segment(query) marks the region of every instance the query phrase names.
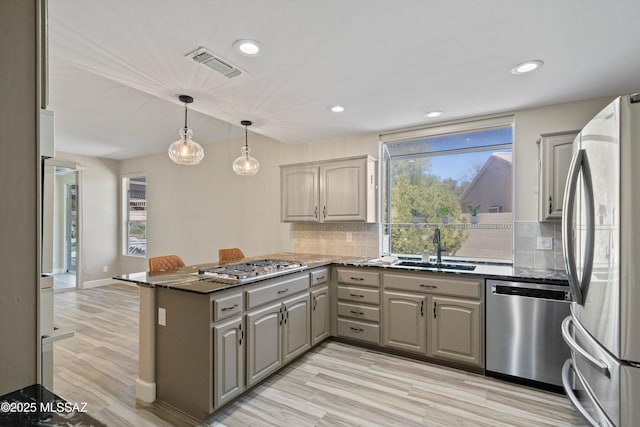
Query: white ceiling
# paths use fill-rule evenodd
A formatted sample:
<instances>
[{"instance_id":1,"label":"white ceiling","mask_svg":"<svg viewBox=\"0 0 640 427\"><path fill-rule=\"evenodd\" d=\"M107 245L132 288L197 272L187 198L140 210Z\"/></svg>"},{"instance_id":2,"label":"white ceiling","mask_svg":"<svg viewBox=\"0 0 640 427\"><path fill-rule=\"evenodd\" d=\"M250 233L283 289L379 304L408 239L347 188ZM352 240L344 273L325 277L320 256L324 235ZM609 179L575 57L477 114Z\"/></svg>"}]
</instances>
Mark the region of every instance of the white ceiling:
<instances>
[{"instance_id":1,"label":"white ceiling","mask_svg":"<svg viewBox=\"0 0 640 427\"><path fill-rule=\"evenodd\" d=\"M130 158L165 151L183 124L183 107L176 98L179 93L194 96L188 120L196 141L206 144L244 136L239 120L254 120L251 130L287 143L321 142L335 137L382 131L435 122L422 116L426 111L443 110L441 121L623 93L640 90L640 32L637 27L640 0L324 0L49 0L50 108L56 112L56 150L116 159ZM184 56L200 46L208 47L247 72L230 80ZM264 53L251 59L233 50L233 41L246 38L262 43ZM509 73L514 65L529 59L542 59L546 65L534 73L518 76ZM329 105L344 104L347 110L340 114L328 112Z\"/></svg>"}]
</instances>

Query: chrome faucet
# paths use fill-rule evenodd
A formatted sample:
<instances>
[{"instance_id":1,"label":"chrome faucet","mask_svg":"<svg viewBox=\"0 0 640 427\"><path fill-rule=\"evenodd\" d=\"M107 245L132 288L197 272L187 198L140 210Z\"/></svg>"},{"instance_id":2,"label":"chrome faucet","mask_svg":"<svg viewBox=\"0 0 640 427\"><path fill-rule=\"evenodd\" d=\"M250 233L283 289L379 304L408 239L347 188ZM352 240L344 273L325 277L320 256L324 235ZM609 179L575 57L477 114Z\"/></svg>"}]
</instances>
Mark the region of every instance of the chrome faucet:
<instances>
[{"instance_id":1,"label":"chrome faucet","mask_svg":"<svg viewBox=\"0 0 640 427\"><path fill-rule=\"evenodd\" d=\"M434 236L432 241L436 246L436 263L441 265L442 261L442 252L446 252L447 249L441 245L441 235L440 228L436 227L434 232Z\"/></svg>"}]
</instances>

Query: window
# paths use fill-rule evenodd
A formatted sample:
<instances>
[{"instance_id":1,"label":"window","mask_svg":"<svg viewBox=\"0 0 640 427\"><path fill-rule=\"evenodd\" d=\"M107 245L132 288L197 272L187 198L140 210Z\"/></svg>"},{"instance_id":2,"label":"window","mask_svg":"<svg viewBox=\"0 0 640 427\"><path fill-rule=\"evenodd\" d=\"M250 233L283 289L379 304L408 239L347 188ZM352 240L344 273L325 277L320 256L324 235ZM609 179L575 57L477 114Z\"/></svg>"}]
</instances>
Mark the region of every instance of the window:
<instances>
[{"instance_id":1,"label":"window","mask_svg":"<svg viewBox=\"0 0 640 427\"><path fill-rule=\"evenodd\" d=\"M142 257L146 256L146 231L147 217L146 194L146 176L132 176L123 178L124 210L123 230L124 240L123 251L124 255L138 256Z\"/></svg>"},{"instance_id":2,"label":"window","mask_svg":"<svg viewBox=\"0 0 640 427\"><path fill-rule=\"evenodd\" d=\"M513 198L512 128L510 117L383 135L383 190L384 252L396 255L419 255L426 247L435 255L435 246L432 241L435 227L440 228L442 246L447 249L442 256L471 258L512 259Z\"/></svg>"}]
</instances>

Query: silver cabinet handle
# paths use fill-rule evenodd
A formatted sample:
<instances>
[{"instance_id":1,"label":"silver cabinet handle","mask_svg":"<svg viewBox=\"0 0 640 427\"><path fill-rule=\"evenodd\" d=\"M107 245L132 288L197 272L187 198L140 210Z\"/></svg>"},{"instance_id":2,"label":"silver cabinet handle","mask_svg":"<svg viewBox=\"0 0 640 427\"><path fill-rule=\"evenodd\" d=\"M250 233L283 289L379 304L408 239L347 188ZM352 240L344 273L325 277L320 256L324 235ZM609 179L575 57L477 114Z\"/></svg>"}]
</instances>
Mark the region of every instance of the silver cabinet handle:
<instances>
[{"instance_id":1,"label":"silver cabinet handle","mask_svg":"<svg viewBox=\"0 0 640 427\"><path fill-rule=\"evenodd\" d=\"M317 220L318 216L318 208L316 205L314 212L314 216Z\"/></svg>"},{"instance_id":2,"label":"silver cabinet handle","mask_svg":"<svg viewBox=\"0 0 640 427\"><path fill-rule=\"evenodd\" d=\"M238 307L238 304L234 304L233 306L229 306L221 308L221 311L225 311L232 310Z\"/></svg>"},{"instance_id":3,"label":"silver cabinet handle","mask_svg":"<svg viewBox=\"0 0 640 427\"><path fill-rule=\"evenodd\" d=\"M579 323L574 322L572 316L568 316L563 321L561 327L562 336L567 345L573 350L578 353L597 368L604 375L610 379L610 372L607 364L603 361L594 357L579 345L573 338L569 330L569 324L573 325L581 334L586 336L587 333Z\"/></svg>"},{"instance_id":4,"label":"silver cabinet handle","mask_svg":"<svg viewBox=\"0 0 640 427\"><path fill-rule=\"evenodd\" d=\"M240 337L239 341L239 345L242 345L242 343L244 336L244 332L242 328L242 322L239 326Z\"/></svg>"},{"instance_id":5,"label":"silver cabinet handle","mask_svg":"<svg viewBox=\"0 0 640 427\"><path fill-rule=\"evenodd\" d=\"M289 291L289 289L288 288L283 290L277 291L277 294L281 294L285 293Z\"/></svg>"},{"instance_id":6,"label":"silver cabinet handle","mask_svg":"<svg viewBox=\"0 0 640 427\"><path fill-rule=\"evenodd\" d=\"M421 303L420 311L421 315L421 317L424 317L424 300L422 300Z\"/></svg>"},{"instance_id":7,"label":"silver cabinet handle","mask_svg":"<svg viewBox=\"0 0 640 427\"><path fill-rule=\"evenodd\" d=\"M350 294L350 296L355 297L365 298L364 297L364 295L354 294Z\"/></svg>"},{"instance_id":8,"label":"silver cabinet handle","mask_svg":"<svg viewBox=\"0 0 640 427\"><path fill-rule=\"evenodd\" d=\"M327 216L326 211L326 206L324 206L323 209L323 217L325 220Z\"/></svg>"},{"instance_id":9,"label":"silver cabinet handle","mask_svg":"<svg viewBox=\"0 0 640 427\"><path fill-rule=\"evenodd\" d=\"M350 327L350 329L356 332L364 332L364 329L360 328L358 328Z\"/></svg>"},{"instance_id":10,"label":"silver cabinet handle","mask_svg":"<svg viewBox=\"0 0 640 427\"><path fill-rule=\"evenodd\" d=\"M360 281L364 281L365 279L361 277L350 277L351 280Z\"/></svg>"},{"instance_id":11,"label":"silver cabinet handle","mask_svg":"<svg viewBox=\"0 0 640 427\"><path fill-rule=\"evenodd\" d=\"M431 285L421 284L418 286L425 288L437 289L437 285Z\"/></svg>"},{"instance_id":12,"label":"silver cabinet handle","mask_svg":"<svg viewBox=\"0 0 640 427\"><path fill-rule=\"evenodd\" d=\"M552 214L552 196L549 196L548 215Z\"/></svg>"},{"instance_id":13,"label":"silver cabinet handle","mask_svg":"<svg viewBox=\"0 0 640 427\"><path fill-rule=\"evenodd\" d=\"M325 276L319 276L321 277L317 277L316 280L317 281L324 280L325 278Z\"/></svg>"},{"instance_id":14,"label":"silver cabinet handle","mask_svg":"<svg viewBox=\"0 0 640 427\"><path fill-rule=\"evenodd\" d=\"M362 312L360 312L352 310L351 309L350 313L356 315L364 315L364 313Z\"/></svg>"}]
</instances>

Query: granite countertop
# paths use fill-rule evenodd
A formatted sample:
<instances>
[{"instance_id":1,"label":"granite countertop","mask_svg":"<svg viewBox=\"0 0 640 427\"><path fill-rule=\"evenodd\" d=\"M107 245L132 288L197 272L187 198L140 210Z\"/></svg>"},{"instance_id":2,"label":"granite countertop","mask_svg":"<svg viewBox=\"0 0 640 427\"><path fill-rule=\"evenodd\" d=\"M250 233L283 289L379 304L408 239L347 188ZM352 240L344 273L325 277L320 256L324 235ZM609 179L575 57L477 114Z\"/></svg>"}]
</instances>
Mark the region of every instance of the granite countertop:
<instances>
[{"instance_id":1,"label":"granite countertop","mask_svg":"<svg viewBox=\"0 0 640 427\"><path fill-rule=\"evenodd\" d=\"M35 384L19 390L0 396L0 426L7 426L107 426L86 413L88 409L85 403L78 402L74 403L66 401L40 384Z\"/></svg>"},{"instance_id":2,"label":"granite countertop","mask_svg":"<svg viewBox=\"0 0 640 427\"><path fill-rule=\"evenodd\" d=\"M394 265L387 265L375 262L368 258L282 252L246 258L229 263L245 262L266 259L277 259L303 262L310 269L333 264L347 266L395 269L402 271L431 271L446 274L471 275L494 279L499 279L512 281L517 280L558 283L556 284L567 285L567 277L565 271L557 270L537 269L514 267L508 264L493 264L477 263L474 271L467 271L427 269ZM175 272L152 274L148 272L142 272L126 274L114 277L114 279L136 283L141 286L152 287L161 287L200 293L210 293L242 285L216 282L198 275L198 270L202 268L208 268L226 264L224 263L208 263L183 267Z\"/></svg>"}]
</instances>

